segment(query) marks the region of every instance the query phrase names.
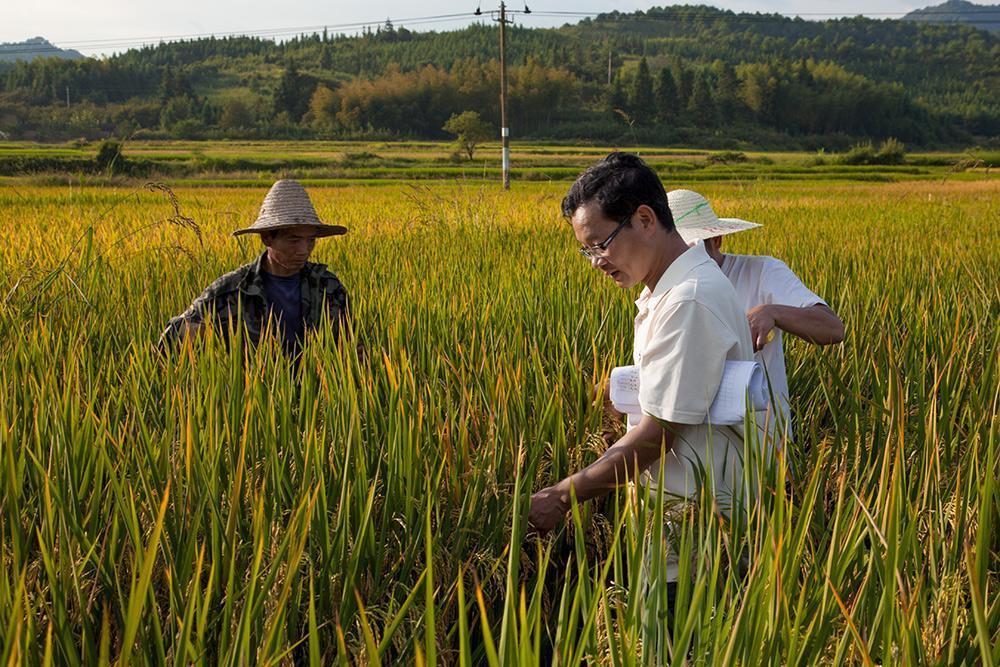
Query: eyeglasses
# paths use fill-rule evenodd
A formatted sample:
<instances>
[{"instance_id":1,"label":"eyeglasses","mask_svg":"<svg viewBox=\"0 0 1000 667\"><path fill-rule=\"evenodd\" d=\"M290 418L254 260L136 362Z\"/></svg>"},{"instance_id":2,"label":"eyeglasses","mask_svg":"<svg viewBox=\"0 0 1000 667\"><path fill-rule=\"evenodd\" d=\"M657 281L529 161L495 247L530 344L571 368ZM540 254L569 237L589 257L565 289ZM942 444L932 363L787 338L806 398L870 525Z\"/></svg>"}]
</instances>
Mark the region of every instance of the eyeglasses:
<instances>
[{"instance_id":1,"label":"eyeglasses","mask_svg":"<svg viewBox=\"0 0 1000 667\"><path fill-rule=\"evenodd\" d=\"M589 246L585 246L581 245L578 250L583 256L589 260L599 259L603 257L611 243L623 228L631 222L631 215L630 215L622 220L607 238L600 242Z\"/></svg>"}]
</instances>

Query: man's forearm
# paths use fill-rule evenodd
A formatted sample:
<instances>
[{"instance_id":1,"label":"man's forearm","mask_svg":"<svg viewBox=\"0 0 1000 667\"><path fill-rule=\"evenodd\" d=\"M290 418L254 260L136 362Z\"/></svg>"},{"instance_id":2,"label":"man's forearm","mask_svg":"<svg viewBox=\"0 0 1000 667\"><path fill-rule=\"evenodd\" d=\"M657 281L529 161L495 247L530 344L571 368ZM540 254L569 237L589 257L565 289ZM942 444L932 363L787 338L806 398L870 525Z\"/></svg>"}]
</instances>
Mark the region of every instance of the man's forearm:
<instances>
[{"instance_id":1,"label":"man's forearm","mask_svg":"<svg viewBox=\"0 0 1000 667\"><path fill-rule=\"evenodd\" d=\"M841 342L844 338L844 327L843 323L833 310L826 306L819 304L804 308L771 304L767 307L777 327L800 338L819 345L827 345Z\"/></svg>"},{"instance_id":2,"label":"man's forearm","mask_svg":"<svg viewBox=\"0 0 1000 667\"><path fill-rule=\"evenodd\" d=\"M628 432L596 461L582 470L564 479L556 486L568 495L571 486L574 490L578 501L582 502L605 495L630 479L634 481L637 472L641 472L659 459L661 452L669 450L673 440L673 434L662 427L653 418L646 416L639 425Z\"/></svg>"}]
</instances>

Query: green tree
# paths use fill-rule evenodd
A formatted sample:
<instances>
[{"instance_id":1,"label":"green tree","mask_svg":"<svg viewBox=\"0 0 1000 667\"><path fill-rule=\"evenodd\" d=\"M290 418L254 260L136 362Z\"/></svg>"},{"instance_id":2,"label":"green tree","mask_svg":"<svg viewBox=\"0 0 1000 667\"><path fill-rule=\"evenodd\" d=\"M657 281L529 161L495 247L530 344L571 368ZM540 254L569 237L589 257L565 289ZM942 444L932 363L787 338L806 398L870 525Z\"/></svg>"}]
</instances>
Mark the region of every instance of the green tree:
<instances>
[{"instance_id":1,"label":"green tree","mask_svg":"<svg viewBox=\"0 0 1000 667\"><path fill-rule=\"evenodd\" d=\"M671 73L677 88L678 103L680 108L684 109L688 106L693 84L693 74L691 70L685 67L679 58L674 58L671 63Z\"/></svg>"},{"instance_id":2,"label":"green tree","mask_svg":"<svg viewBox=\"0 0 1000 667\"><path fill-rule=\"evenodd\" d=\"M252 127L254 123L253 115L247 104L241 99L235 98L227 101L223 107L219 123L222 128L228 130L232 130L247 129Z\"/></svg>"},{"instance_id":3,"label":"green tree","mask_svg":"<svg viewBox=\"0 0 1000 667\"><path fill-rule=\"evenodd\" d=\"M644 120L652 120L654 116L654 98L653 83L647 60L644 56L640 61L633 85L630 98L630 105L633 115Z\"/></svg>"},{"instance_id":4,"label":"green tree","mask_svg":"<svg viewBox=\"0 0 1000 667\"><path fill-rule=\"evenodd\" d=\"M332 132L336 125L336 117L340 107L339 99L336 93L323 84L317 86L310 100L308 118L311 125L320 132Z\"/></svg>"},{"instance_id":5,"label":"green tree","mask_svg":"<svg viewBox=\"0 0 1000 667\"><path fill-rule=\"evenodd\" d=\"M716 60L711 67L715 80L715 103L722 120L727 121L734 119L737 115L739 106L739 82L734 67L720 60Z\"/></svg>"},{"instance_id":6,"label":"green tree","mask_svg":"<svg viewBox=\"0 0 1000 667\"><path fill-rule=\"evenodd\" d=\"M702 126L714 126L716 123L716 109L707 75L703 72L695 78L694 84L689 105L689 110L695 123Z\"/></svg>"},{"instance_id":7,"label":"green tree","mask_svg":"<svg viewBox=\"0 0 1000 667\"><path fill-rule=\"evenodd\" d=\"M777 99L778 79L772 74L770 66L758 64L741 65L743 73L741 77L743 83L742 94L743 102L760 122L767 124L773 124L775 117Z\"/></svg>"},{"instance_id":8,"label":"green tree","mask_svg":"<svg viewBox=\"0 0 1000 667\"><path fill-rule=\"evenodd\" d=\"M621 74L616 76L612 87L607 91L606 102L606 106L609 116L616 119L619 118L620 114L625 113L625 109L628 105Z\"/></svg>"},{"instance_id":9,"label":"green tree","mask_svg":"<svg viewBox=\"0 0 1000 667\"><path fill-rule=\"evenodd\" d=\"M162 127L167 130L173 130L177 124L183 121L193 119L199 111L196 100L187 95L169 98L161 109L160 118L160 122Z\"/></svg>"},{"instance_id":10,"label":"green tree","mask_svg":"<svg viewBox=\"0 0 1000 667\"><path fill-rule=\"evenodd\" d=\"M159 96L161 103L165 104L172 98L187 96L188 97L194 97L193 89L189 80L184 74L167 65L163 70L160 81L159 92Z\"/></svg>"},{"instance_id":11,"label":"green tree","mask_svg":"<svg viewBox=\"0 0 1000 667\"><path fill-rule=\"evenodd\" d=\"M677 87L673 77L669 69L665 67L659 71L654 96L654 104L656 108L656 117L659 122L669 122L674 120L678 117L680 110Z\"/></svg>"},{"instance_id":12,"label":"green tree","mask_svg":"<svg viewBox=\"0 0 1000 667\"><path fill-rule=\"evenodd\" d=\"M285 111L293 122L299 122L308 109L309 101L317 83L310 77L299 72L294 62L290 60L283 73L274 97L274 110L277 115Z\"/></svg>"},{"instance_id":13,"label":"green tree","mask_svg":"<svg viewBox=\"0 0 1000 667\"><path fill-rule=\"evenodd\" d=\"M493 137L493 130L490 125L483 120L476 111L465 111L460 114L452 115L443 127L444 131L456 136L456 140L468 156L470 161L473 159L474 151L477 145Z\"/></svg>"}]
</instances>

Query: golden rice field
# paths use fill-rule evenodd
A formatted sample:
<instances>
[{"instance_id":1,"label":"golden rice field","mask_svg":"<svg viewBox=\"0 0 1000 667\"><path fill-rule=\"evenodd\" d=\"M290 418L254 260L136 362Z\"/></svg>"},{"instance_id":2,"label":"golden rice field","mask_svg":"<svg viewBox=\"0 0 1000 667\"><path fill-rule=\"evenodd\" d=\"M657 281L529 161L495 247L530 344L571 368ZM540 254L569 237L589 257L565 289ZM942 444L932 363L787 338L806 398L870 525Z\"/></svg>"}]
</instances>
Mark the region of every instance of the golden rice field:
<instances>
[{"instance_id":1,"label":"golden rice field","mask_svg":"<svg viewBox=\"0 0 1000 667\"><path fill-rule=\"evenodd\" d=\"M765 228L735 236L728 250L780 256L843 317L848 331L845 344L827 350L786 342L798 437L774 467L746 452L764 488L731 522L714 513L709 498L698 512L681 511L680 549L690 565L673 625L663 622L664 583L655 576L665 527L659 501L631 488L575 512L567 526L543 540L524 535L529 493L596 458L604 447L590 389L614 366L629 361L634 294L625 294L583 262L557 207L568 183L516 184L509 194L489 185L448 183L312 189L321 217L351 227L349 236L319 242L315 256L341 276L353 299L355 331L339 342L313 337L296 372L271 345L247 356L209 337L161 357L155 346L161 328L216 276L254 257L256 246L227 234L253 220L265 188L179 187L175 207L163 191L6 183L0 192L0 662L7 664L336 664L509 665L784 664L997 665L1000 659L1000 179L980 178L871 184L756 181L698 186L720 213L763 222Z\"/></svg>"}]
</instances>

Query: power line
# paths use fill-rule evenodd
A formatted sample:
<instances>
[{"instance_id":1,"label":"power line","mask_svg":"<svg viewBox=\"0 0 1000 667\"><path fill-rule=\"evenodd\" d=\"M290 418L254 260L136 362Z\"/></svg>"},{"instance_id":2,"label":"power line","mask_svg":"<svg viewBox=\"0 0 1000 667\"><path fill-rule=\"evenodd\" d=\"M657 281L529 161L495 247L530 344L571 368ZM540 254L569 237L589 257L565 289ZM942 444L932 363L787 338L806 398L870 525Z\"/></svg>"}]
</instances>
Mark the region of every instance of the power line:
<instances>
[{"instance_id":1,"label":"power line","mask_svg":"<svg viewBox=\"0 0 1000 667\"><path fill-rule=\"evenodd\" d=\"M682 12L675 14L618 14L545 10L534 10L533 14L540 17L559 18L597 19L597 23L656 22L675 22L698 20L712 21L722 20L738 23L781 23L807 17L809 21L817 23L826 23L840 19L851 20L859 18L899 20L908 16L912 12L860 12L852 15L846 12L831 13L809 12L798 12L790 15L775 13L764 13ZM908 22L923 24L965 26L972 27L976 25L1000 23L1000 8L969 11L989 18L975 18L975 24L960 20L968 14L952 11L930 12L919 14ZM923 19L929 16L954 19L950 22L942 21L928 21Z\"/></svg>"},{"instance_id":2,"label":"power line","mask_svg":"<svg viewBox=\"0 0 1000 667\"><path fill-rule=\"evenodd\" d=\"M38 53L56 53L58 49L74 50L79 49L94 50L157 45L162 43L212 38L223 39L245 37L256 37L261 38L308 34L316 34L324 30L338 32L385 25L387 21L398 27L409 25L424 25L450 22L462 19L476 18L473 12L459 13L397 19L387 18L370 21L336 24L331 24L225 32L139 37L132 38L60 41L60 46L26 46L13 49L5 49L0 44L0 55L12 55Z\"/></svg>"},{"instance_id":3,"label":"power line","mask_svg":"<svg viewBox=\"0 0 1000 667\"><path fill-rule=\"evenodd\" d=\"M710 14L712 13L673 15L614 15L578 12L548 12L541 9L533 12L536 16L551 18L581 18L598 19L597 23L656 22L677 22L693 20L703 20L707 21L726 20L735 23L781 23L805 17L817 17L806 19L817 24L832 22L840 19L851 20L858 18L899 20L908 15L904 13L862 14L851 16L840 14L800 13L793 15L771 14ZM933 14L940 17L951 16L954 20L949 22L943 21L927 21L920 18L910 19L907 23L930 25L974 27L978 25L1000 23L1000 10L984 15L998 18L975 18L975 24L959 20L964 15L958 14ZM820 21L818 17L822 17L826 20Z\"/></svg>"},{"instance_id":4,"label":"power line","mask_svg":"<svg viewBox=\"0 0 1000 667\"><path fill-rule=\"evenodd\" d=\"M60 46L25 46L7 50L0 44L0 55L31 55L49 53L56 54L61 49L109 50L157 45L166 42L216 38L222 39L244 37L273 38L294 35L315 34L324 30L340 32L384 25L388 21L401 27L408 25L426 25L478 18L477 12L457 13L395 19L391 18L359 22L208 33L196 33L112 39L72 40L60 41ZM551 18L595 18L608 23L723 19L744 23L759 23L782 22L804 17L811 17L828 19L866 17L900 18L910 14L906 12L861 12L851 17L849 13L799 12L792 15L756 13L682 12L678 15L577 12L540 9L531 12L532 16ZM1000 24L1000 9L985 7L965 10L961 13L946 10L936 11L928 9L917 16L923 17L960 18L969 14L980 14L995 18L976 19L977 24ZM954 25L964 25L959 20Z\"/></svg>"},{"instance_id":5,"label":"power line","mask_svg":"<svg viewBox=\"0 0 1000 667\"><path fill-rule=\"evenodd\" d=\"M811 16L832 18L861 16L866 17L878 16L891 17L902 17L915 12L872 12L864 11L852 12L848 11L832 12L796 12L789 14L774 12L734 13L721 10L717 12L686 12L680 9L684 19L693 16L734 18L738 19L762 17L774 20L793 18L799 16ZM543 16L600 17L607 20L624 19L639 19L677 18L659 14L617 13L599 12L581 12L550 10L533 10L533 14ZM980 14L1000 15L1000 8L985 7L981 9L970 9L959 12L954 10L945 10L937 11L938 8L929 8L920 12L917 16L950 16L959 17L970 14Z\"/></svg>"},{"instance_id":6,"label":"power line","mask_svg":"<svg viewBox=\"0 0 1000 667\"><path fill-rule=\"evenodd\" d=\"M90 51L127 49L208 38L229 39L242 37L266 39L296 35L316 34L322 30L340 32L380 26L388 21L400 27L446 23L479 17L475 11L460 13L398 19L384 19L351 23L331 24L227 32L199 33L128 38L60 41L60 46L42 47L20 46L6 50L0 44L0 55L57 55L63 50L83 49ZM877 17L900 18L908 14L899 12L874 12L855 16L818 12L799 12L792 16L777 14L684 13L680 15L613 14L589 12L543 10L531 11L532 16L551 18L595 18L608 23L646 22L652 21L671 22L722 19L739 23L779 23L805 17L822 17L828 20ZM969 10L960 15L952 11L928 11L917 16L966 16L971 13L996 16L997 10ZM942 22L916 20L912 23L936 25L970 25L962 21ZM976 25L1000 24L1000 19L976 19Z\"/></svg>"}]
</instances>

